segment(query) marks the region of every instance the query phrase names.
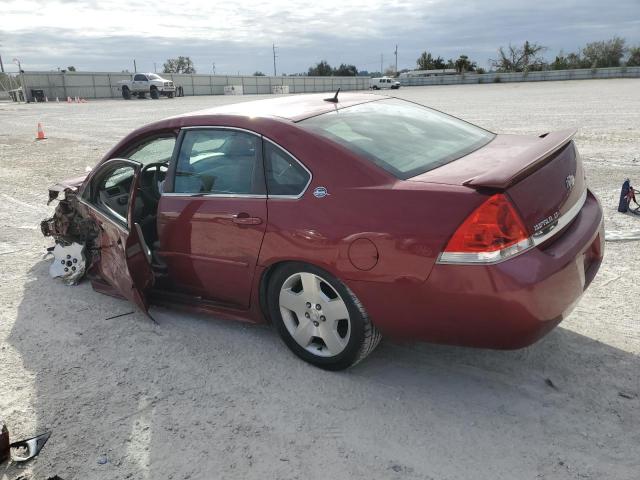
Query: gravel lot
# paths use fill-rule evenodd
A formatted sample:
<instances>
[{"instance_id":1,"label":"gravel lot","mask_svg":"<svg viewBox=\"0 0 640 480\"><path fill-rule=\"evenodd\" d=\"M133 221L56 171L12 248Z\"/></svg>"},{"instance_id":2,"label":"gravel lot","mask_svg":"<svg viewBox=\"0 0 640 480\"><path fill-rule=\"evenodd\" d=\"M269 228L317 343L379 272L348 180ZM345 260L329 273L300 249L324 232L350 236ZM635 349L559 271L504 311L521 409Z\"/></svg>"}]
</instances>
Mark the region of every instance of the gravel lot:
<instances>
[{"instance_id":1,"label":"gravel lot","mask_svg":"<svg viewBox=\"0 0 640 480\"><path fill-rule=\"evenodd\" d=\"M602 270L570 318L536 345L519 351L502 352L440 346L382 344L364 363L344 373L328 373L306 365L291 354L270 329L156 309L157 326L138 313L107 319L134 310L128 303L95 293L87 283L71 288L48 277L48 261L41 258L50 242L40 236L38 223L52 211L46 205L47 185L93 166L104 152L131 129L160 118L213 105L256 99L218 96L171 99L28 105L0 104L0 411L15 440L51 429L54 433L38 458L23 469L0 465L0 479L63 477L68 479L210 479L214 478L351 479L639 479L640 470L640 241L608 242ZM590 185L603 202L608 232L640 233L640 218L615 213L619 188L626 175L640 182L640 79L402 88L397 95L439 108L498 132L538 134L563 127L579 126L576 142L585 162ZM49 139L35 143L36 122L42 121Z\"/></svg>"}]
</instances>

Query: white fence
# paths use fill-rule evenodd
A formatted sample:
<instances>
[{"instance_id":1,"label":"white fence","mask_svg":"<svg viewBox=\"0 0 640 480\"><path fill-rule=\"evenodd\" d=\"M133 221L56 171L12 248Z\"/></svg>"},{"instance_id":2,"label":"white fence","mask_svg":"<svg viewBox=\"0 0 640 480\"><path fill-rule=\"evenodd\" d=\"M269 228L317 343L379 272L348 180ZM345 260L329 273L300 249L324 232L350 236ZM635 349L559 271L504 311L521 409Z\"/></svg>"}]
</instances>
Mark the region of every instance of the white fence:
<instances>
[{"instance_id":1,"label":"white fence","mask_svg":"<svg viewBox=\"0 0 640 480\"><path fill-rule=\"evenodd\" d=\"M553 70L522 73L491 73L483 74L469 73L458 75L444 75L425 77L408 77L399 79L402 86L412 86L489 83L541 81L551 81L616 78L640 78L640 67L616 67L614 68L582 69L568 70Z\"/></svg>"},{"instance_id":2,"label":"white fence","mask_svg":"<svg viewBox=\"0 0 640 480\"><path fill-rule=\"evenodd\" d=\"M223 95L225 85L241 85L244 94L271 94L274 86L287 86L290 93L328 92L338 90L361 90L369 88L369 77L326 77L292 76L271 77L265 76L244 76L160 74L165 78L182 87L185 95ZM49 99L75 97L96 99L101 98L116 98L122 96L118 86L118 81L131 79L132 74L122 73L78 72L25 72L23 76L26 92L32 99L32 90L42 90Z\"/></svg>"}]
</instances>

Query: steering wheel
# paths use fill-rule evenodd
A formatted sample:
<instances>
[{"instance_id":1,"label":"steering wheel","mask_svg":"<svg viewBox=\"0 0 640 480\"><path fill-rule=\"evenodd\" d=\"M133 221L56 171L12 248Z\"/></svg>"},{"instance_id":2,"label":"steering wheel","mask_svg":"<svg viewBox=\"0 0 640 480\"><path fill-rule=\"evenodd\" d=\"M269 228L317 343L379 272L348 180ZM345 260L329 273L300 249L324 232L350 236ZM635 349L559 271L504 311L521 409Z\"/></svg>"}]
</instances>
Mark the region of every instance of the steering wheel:
<instances>
[{"instance_id":1,"label":"steering wheel","mask_svg":"<svg viewBox=\"0 0 640 480\"><path fill-rule=\"evenodd\" d=\"M145 165L142 169L140 174L142 179L145 177L146 172L153 169L151 185L147 186L143 186L142 181L140 185L141 186L140 190L145 197L149 197L154 201L159 201L161 194L159 188L159 184L165 177L161 174L166 174L168 167L165 162L156 162Z\"/></svg>"}]
</instances>

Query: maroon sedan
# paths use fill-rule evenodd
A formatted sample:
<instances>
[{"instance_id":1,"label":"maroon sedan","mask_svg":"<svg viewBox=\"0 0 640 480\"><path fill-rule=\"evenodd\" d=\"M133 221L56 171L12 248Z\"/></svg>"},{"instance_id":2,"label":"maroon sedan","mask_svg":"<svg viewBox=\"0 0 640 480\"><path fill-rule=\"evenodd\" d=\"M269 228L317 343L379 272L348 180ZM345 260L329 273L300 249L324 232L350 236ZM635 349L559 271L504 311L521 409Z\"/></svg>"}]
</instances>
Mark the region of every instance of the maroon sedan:
<instances>
[{"instance_id":1,"label":"maroon sedan","mask_svg":"<svg viewBox=\"0 0 640 480\"><path fill-rule=\"evenodd\" d=\"M43 233L57 239L51 272L73 284L86 273L97 291L130 299L146 313L150 304L176 306L255 323L273 322L288 347L299 357L319 367L336 370L349 367L371 353L383 335L393 338L503 349L519 348L535 342L567 316L596 274L603 256L603 216L599 203L586 186L583 167L569 130L535 136L497 135L453 117L411 102L373 94L341 94L339 100L321 95L293 96L226 106L170 118L138 129L116 145L86 177L51 187L50 200L64 192L53 218L42 222Z\"/></svg>"}]
</instances>

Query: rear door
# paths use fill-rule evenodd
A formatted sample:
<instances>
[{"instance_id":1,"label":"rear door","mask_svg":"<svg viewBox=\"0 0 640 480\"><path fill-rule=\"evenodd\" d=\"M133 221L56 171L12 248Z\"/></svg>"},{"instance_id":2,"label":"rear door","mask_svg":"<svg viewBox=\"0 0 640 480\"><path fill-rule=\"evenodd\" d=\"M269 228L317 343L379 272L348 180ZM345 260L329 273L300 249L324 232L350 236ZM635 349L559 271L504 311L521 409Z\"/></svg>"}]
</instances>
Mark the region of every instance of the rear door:
<instances>
[{"instance_id":1,"label":"rear door","mask_svg":"<svg viewBox=\"0 0 640 480\"><path fill-rule=\"evenodd\" d=\"M255 270L267 223L267 205L260 136L237 128L185 128L180 136L177 158L170 170L158 210L159 255L168 266L169 278L175 289L183 293L243 309L248 308Z\"/></svg>"},{"instance_id":2,"label":"rear door","mask_svg":"<svg viewBox=\"0 0 640 480\"><path fill-rule=\"evenodd\" d=\"M137 193L142 165L138 162L122 159L114 159L106 162L93 174L89 186L83 193L83 201L89 208L89 212L99 228L100 261L99 272L102 278L121 295L135 304L144 312L148 313L148 304L145 292L153 283L150 252L144 240L139 224L133 221L134 213L138 202Z\"/></svg>"}]
</instances>

